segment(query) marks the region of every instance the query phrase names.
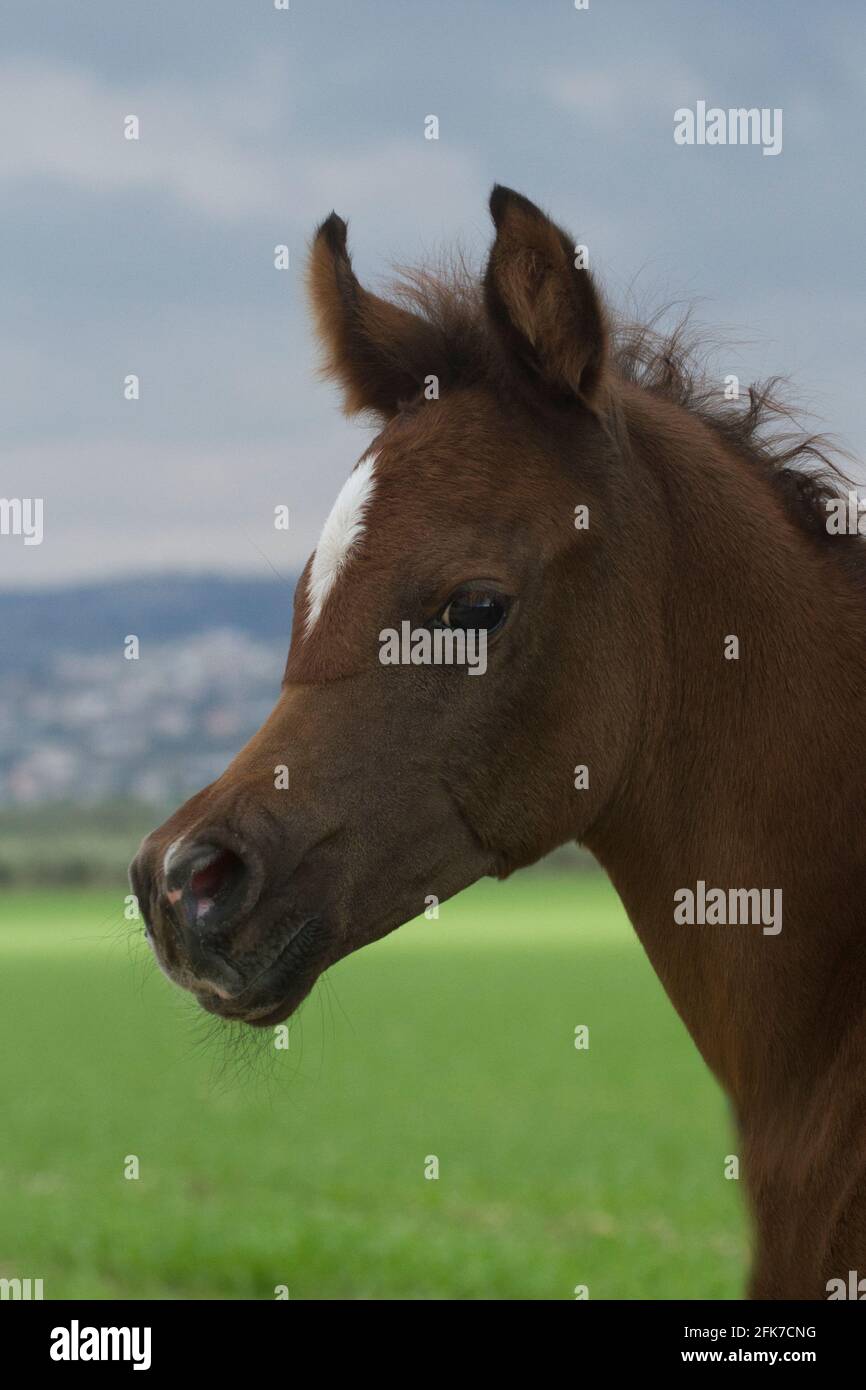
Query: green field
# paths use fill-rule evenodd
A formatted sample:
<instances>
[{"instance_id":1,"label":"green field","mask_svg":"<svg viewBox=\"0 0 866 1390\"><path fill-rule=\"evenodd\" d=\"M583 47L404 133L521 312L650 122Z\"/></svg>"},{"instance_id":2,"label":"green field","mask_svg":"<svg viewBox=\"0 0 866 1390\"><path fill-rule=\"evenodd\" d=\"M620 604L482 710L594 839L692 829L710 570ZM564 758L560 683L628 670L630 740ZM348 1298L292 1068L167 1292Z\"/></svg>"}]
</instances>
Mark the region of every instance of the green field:
<instances>
[{"instance_id":1,"label":"green field","mask_svg":"<svg viewBox=\"0 0 866 1390\"><path fill-rule=\"evenodd\" d=\"M276 1285L287 1285L292 1299L571 1299L583 1283L593 1299L740 1297L745 1279L746 1249L739 1185L723 1178L724 1157L735 1148L725 1103L659 986L609 886L599 875L535 873L477 886L442 908L439 922L416 922L337 966L291 1023L291 1048L277 1052L272 1034L233 1030L206 1017L158 973L133 925L122 921L122 892L5 893L0 909L0 1000L5 1035L0 1083L0 1276L44 1278L46 1298L273 1298ZM588 1052L573 1047L578 1024L591 1029ZM123 1178L128 1154L140 1160L138 1180ZM425 1159L438 1157L439 1180L424 1179Z\"/></svg>"}]
</instances>

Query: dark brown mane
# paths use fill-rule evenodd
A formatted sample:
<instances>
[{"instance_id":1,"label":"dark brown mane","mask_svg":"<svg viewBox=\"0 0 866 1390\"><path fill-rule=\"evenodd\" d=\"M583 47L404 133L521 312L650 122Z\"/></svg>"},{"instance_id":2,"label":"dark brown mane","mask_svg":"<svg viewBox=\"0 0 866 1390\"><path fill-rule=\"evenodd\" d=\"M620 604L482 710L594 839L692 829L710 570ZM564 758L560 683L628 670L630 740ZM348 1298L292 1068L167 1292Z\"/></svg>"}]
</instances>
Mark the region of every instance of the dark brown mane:
<instances>
[{"instance_id":1,"label":"dark brown mane","mask_svg":"<svg viewBox=\"0 0 866 1390\"><path fill-rule=\"evenodd\" d=\"M738 400L725 399L718 373L712 371L709 359L714 349L693 328L687 311L670 331L658 327L668 310L662 310L646 322L614 321L611 337L612 362L619 378L690 413L722 439L726 446L754 467L781 498L788 516L799 529L854 567L857 580L866 584L866 548L857 536L830 536L826 527L826 501L843 495L851 483L839 463L849 456L827 436L806 430L802 411L788 402L785 378L775 377L746 387ZM481 280L461 254L433 269L399 267L399 278L389 286L390 297L434 326L449 346L454 369L453 380L468 384L483 381L501 386L500 359L488 327Z\"/></svg>"},{"instance_id":2,"label":"dark brown mane","mask_svg":"<svg viewBox=\"0 0 866 1390\"><path fill-rule=\"evenodd\" d=\"M804 430L800 412L785 399L786 381L779 377L747 386L740 400L726 400L717 375L711 375L707 362L710 351L690 328L688 313L666 334L656 328L660 314L647 324L623 323L614 330L614 359L621 378L691 413L722 438L726 446L757 468L780 494L793 521L817 540L828 541L826 501L841 495L846 477L836 460L844 456L828 436Z\"/></svg>"}]
</instances>

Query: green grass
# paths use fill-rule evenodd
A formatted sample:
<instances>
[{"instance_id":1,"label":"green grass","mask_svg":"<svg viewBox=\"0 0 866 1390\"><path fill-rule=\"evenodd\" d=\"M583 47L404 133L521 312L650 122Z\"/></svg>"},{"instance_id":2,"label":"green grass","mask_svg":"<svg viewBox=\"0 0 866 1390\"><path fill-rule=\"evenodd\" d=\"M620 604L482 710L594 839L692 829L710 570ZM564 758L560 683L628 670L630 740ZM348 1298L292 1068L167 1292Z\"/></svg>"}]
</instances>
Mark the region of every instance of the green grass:
<instances>
[{"instance_id":1,"label":"green grass","mask_svg":"<svg viewBox=\"0 0 866 1390\"><path fill-rule=\"evenodd\" d=\"M416 922L337 966L291 1023L291 1049L277 1052L270 1034L231 1030L211 1021L158 974L122 913L122 893L5 894L0 911L0 997L5 1041L0 1072L0 1275L45 1279L46 1298L273 1298L275 1285L288 1285L292 1299L570 1299L580 1283L596 1298L739 1297L744 1283L745 1243L738 1184L723 1179L724 1158L734 1147L725 1103L637 945L612 890L599 875L549 876L535 873L476 887L442 908L439 922ZM590 1026L589 1051L573 1047L578 1023ZM127 1154L141 1161L138 1181L122 1176ZM439 1157L439 1180L424 1180L426 1156Z\"/></svg>"}]
</instances>

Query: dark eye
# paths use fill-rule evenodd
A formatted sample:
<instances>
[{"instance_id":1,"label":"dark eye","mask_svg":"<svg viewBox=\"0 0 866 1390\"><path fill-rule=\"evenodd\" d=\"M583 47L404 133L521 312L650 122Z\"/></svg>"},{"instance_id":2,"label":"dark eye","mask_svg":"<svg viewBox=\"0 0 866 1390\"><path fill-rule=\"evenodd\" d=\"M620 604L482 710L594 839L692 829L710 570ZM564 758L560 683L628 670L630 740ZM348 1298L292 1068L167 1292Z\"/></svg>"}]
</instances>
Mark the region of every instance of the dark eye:
<instances>
[{"instance_id":1,"label":"dark eye","mask_svg":"<svg viewBox=\"0 0 866 1390\"><path fill-rule=\"evenodd\" d=\"M490 637L503 626L508 613L509 599L502 593L482 587L467 586L458 590L449 600L437 619L438 624L453 630L485 630Z\"/></svg>"}]
</instances>

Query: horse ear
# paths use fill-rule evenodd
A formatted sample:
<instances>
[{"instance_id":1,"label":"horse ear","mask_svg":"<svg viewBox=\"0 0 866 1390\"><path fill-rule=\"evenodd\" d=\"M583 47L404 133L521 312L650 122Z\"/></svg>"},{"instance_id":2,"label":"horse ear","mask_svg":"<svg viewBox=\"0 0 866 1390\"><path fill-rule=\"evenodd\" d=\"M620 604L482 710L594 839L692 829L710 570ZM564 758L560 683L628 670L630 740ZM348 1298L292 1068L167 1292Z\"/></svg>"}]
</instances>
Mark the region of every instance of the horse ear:
<instances>
[{"instance_id":1,"label":"horse ear","mask_svg":"<svg viewBox=\"0 0 866 1390\"><path fill-rule=\"evenodd\" d=\"M442 366L442 347L436 328L418 316L365 290L354 274L347 246L347 223L333 211L317 230L312 243L307 274L308 291L317 331L325 350L324 373L342 384L346 414L367 410L389 419L402 403L417 395L429 374L437 374Z\"/></svg>"},{"instance_id":2,"label":"horse ear","mask_svg":"<svg viewBox=\"0 0 866 1390\"><path fill-rule=\"evenodd\" d=\"M490 197L490 210L497 231L483 282L489 318L508 356L532 382L557 398L576 396L591 406L596 404L604 377L607 342L607 331L602 304L588 270L576 268L576 249L571 239L528 199L509 189L496 184Z\"/></svg>"}]
</instances>

